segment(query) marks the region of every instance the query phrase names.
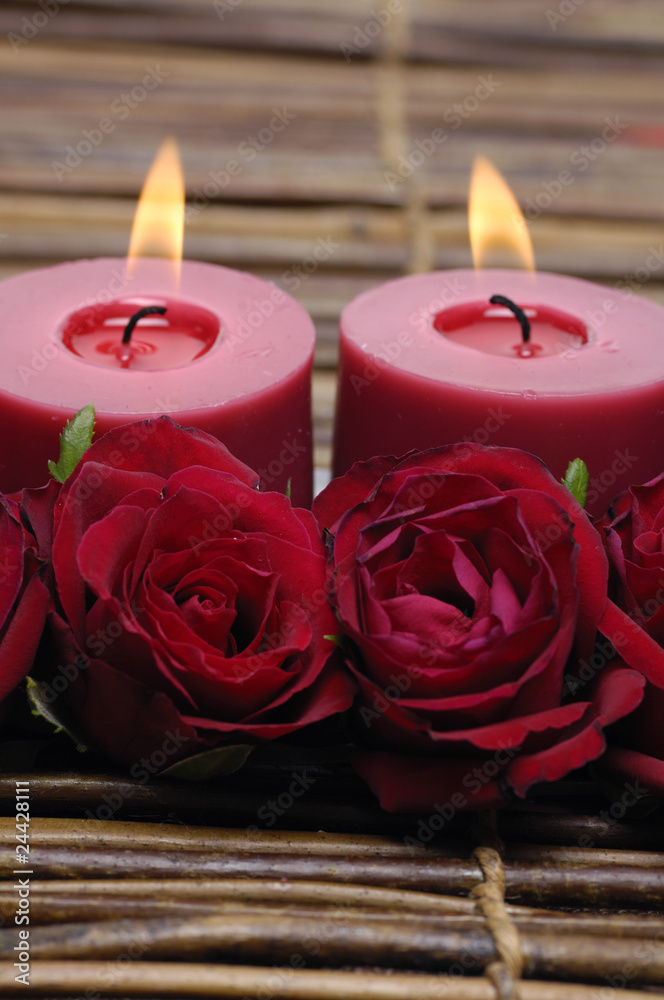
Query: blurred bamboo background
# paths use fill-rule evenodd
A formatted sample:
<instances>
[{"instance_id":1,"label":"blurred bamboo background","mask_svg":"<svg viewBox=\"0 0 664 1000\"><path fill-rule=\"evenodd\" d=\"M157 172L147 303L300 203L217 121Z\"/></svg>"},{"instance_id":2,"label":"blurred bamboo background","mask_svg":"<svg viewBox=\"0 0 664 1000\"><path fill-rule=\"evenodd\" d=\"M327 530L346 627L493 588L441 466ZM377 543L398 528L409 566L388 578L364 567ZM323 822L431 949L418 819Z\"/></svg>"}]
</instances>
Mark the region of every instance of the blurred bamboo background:
<instances>
[{"instance_id":1,"label":"blurred bamboo background","mask_svg":"<svg viewBox=\"0 0 664 1000\"><path fill-rule=\"evenodd\" d=\"M503 172L528 216L538 267L634 287L635 292L664 302L664 130L661 77L664 42L664 8L658 0L369 0L4 0L0 11L0 277L71 258L125 254L136 198L155 151L166 134L175 134L181 146L189 200L184 255L254 271L292 292L313 315L318 333L314 395L317 466L329 465L339 312L356 293L417 267L450 268L471 263L465 210L472 157L485 153Z\"/></svg>"}]
</instances>

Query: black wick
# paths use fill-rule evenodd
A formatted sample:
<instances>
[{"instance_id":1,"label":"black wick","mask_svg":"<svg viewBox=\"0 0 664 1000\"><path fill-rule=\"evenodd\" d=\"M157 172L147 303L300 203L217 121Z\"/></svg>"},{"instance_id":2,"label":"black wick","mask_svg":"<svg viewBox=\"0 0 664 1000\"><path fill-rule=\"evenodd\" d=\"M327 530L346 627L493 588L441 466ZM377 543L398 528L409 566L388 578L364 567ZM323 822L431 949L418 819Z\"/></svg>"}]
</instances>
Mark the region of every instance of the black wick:
<instances>
[{"instance_id":1,"label":"black wick","mask_svg":"<svg viewBox=\"0 0 664 1000\"><path fill-rule=\"evenodd\" d=\"M493 295L489 300L491 304L500 305L504 306L510 310L521 325L522 335L522 339L524 344L528 343L530 339L531 327L527 316L523 309L522 309L507 297L500 295Z\"/></svg>"},{"instance_id":2,"label":"black wick","mask_svg":"<svg viewBox=\"0 0 664 1000\"><path fill-rule=\"evenodd\" d=\"M146 306L135 313L128 322L125 328L122 339L122 345L128 345L134 329L138 322L144 317L153 314L157 314L164 315L167 311L167 307L157 306Z\"/></svg>"}]
</instances>

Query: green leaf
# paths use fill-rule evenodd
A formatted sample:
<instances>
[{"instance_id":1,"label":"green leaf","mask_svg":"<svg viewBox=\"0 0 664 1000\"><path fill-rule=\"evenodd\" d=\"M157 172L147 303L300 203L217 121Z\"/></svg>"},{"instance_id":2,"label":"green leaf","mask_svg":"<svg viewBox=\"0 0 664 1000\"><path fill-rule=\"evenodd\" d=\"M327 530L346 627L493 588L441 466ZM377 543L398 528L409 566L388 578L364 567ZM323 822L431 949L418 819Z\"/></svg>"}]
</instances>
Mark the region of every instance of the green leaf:
<instances>
[{"instance_id":1,"label":"green leaf","mask_svg":"<svg viewBox=\"0 0 664 1000\"><path fill-rule=\"evenodd\" d=\"M285 495L289 500L291 499L292 489L292 480L290 477L287 482L286 491L285 490Z\"/></svg>"},{"instance_id":2,"label":"green leaf","mask_svg":"<svg viewBox=\"0 0 664 1000\"><path fill-rule=\"evenodd\" d=\"M344 649L344 643L343 636L336 634L326 634L323 638L332 642L340 648Z\"/></svg>"},{"instance_id":3,"label":"green leaf","mask_svg":"<svg viewBox=\"0 0 664 1000\"><path fill-rule=\"evenodd\" d=\"M194 755L179 761L160 771L158 776L193 782L202 782L215 777L227 775L237 771L245 762L253 750L254 746L246 745L237 745L220 747Z\"/></svg>"},{"instance_id":4,"label":"green leaf","mask_svg":"<svg viewBox=\"0 0 664 1000\"><path fill-rule=\"evenodd\" d=\"M74 471L85 451L90 447L94 433L95 409L93 404L88 404L75 414L73 418L66 425L60 436L60 455L57 464L50 460L48 464L49 472L56 481L64 483Z\"/></svg>"},{"instance_id":5,"label":"green leaf","mask_svg":"<svg viewBox=\"0 0 664 1000\"><path fill-rule=\"evenodd\" d=\"M45 700L40 684L34 681L31 677L27 677L27 695L32 708L32 714L44 719L54 727L56 733L64 731L77 745L77 749L83 751L87 750L84 739L75 733L75 724L71 725L55 708L59 699L53 705Z\"/></svg>"},{"instance_id":6,"label":"green leaf","mask_svg":"<svg viewBox=\"0 0 664 1000\"><path fill-rule=\"evenodd\" d=\"M565 477L561 481L572 494L582 507L585 507L587 493L589 482L589 474L587 466L582 459L576 458L569 463Z\"/></svg>"}]
</instances>

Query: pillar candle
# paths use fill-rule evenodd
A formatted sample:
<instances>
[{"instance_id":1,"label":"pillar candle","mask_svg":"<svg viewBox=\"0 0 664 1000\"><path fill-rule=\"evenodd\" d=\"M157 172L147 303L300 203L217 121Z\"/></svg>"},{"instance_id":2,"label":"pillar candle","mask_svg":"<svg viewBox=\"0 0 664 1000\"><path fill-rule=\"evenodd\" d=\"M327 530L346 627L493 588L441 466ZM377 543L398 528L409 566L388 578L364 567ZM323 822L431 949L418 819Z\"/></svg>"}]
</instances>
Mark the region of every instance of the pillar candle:
<instances>
[{"instance_id":1,"label":"pillar candle","mask_svg":"<svg viewBox=\"0 0 664 1000\"><path fill-rule=\"evenodd\" d=\"M590 470L588 509L595 514L605 509L617 493L631 484L643 482L664 471L664 310L652 302L581 280L553 274L500 270L458 270L399 278L360 295L344 309L341 320L339 384L335 430L334 473L340 475L359 459L466 441L520 448L541 457L556 477L562 477L571 458L581 457ZM510 309L489 303L494 294L509 298L524 310L531 326L530 340L524 344L521 328Z\"/></svg>"},{"instance_id":2,"label":"pillar candle","mask_svg":"<svg viewBox=\"0 0 664 1000\"><path fill-rule=\"evenodd\" d=\"M104 259L75 262L21 274L0 284L0 491L7 492L43 484L48 476L47 460L57 458L59 435L67 419L88 402L97 410L96 435L123 423L166 414L184 426L194 426L217 437L242 461L260 473L263 489L285 491L290 480L293 503L308 506L312 494L311 381L314 341L313 323L305 310L282 290L251 275L211 264L183 261L179 291L173 293L164 277L164 261L145 259L129 274L122 260ZM121 343L129 318L148 306L160 310L139 319L126 346Z\"/></svg>"}]
</instances>

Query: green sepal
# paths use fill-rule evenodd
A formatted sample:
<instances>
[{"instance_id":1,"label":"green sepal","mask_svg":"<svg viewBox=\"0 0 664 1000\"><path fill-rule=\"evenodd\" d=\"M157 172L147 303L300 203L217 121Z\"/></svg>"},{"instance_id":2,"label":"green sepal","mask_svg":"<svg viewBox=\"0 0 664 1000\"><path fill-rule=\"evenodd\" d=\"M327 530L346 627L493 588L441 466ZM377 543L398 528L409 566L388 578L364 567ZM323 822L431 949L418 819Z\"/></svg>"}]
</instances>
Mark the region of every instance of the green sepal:
<instances>
[{"instance_id":1,"label":"green sepal","mask_svg":"<svg viewBox=\"0 0 664 1000\"><path fill-rule=\"evenodd\" d=\"M64 483L73 472L92 442L96 414L94 404L87 404L75 414L73 418L66 424L60 436L60 454L57 464L49 459L48 466L51 476L60 483Z\"/></svg>"},{"instance_id":2,"label":"green sepal","mask_svg":"<svg viewBox=\"0 0 664 1000\"><path fill-rule=\"evenodd\" d=\"M576 458L569 463L565 476L561 481L572 494L582 507L585 507L586 500L589 482L589 474L587 466L582 459Z\"/></svg>"},{"instance_id":3,"label":"green sepal","mask_svg":"<svg viewBox=\"0 0 664 1000\"><path fill-rule=\"evenodd\" d=\"M31 706L32 715L41 717L54 727L55 733L65 732L77 746L78 750L82 752L87 750L84 738L75 732L75 723L70 724L70 722L54 710L53 706L44 700L39 683L28 676L26 679L28 700Z\"/></svg>"}]
</instances>

